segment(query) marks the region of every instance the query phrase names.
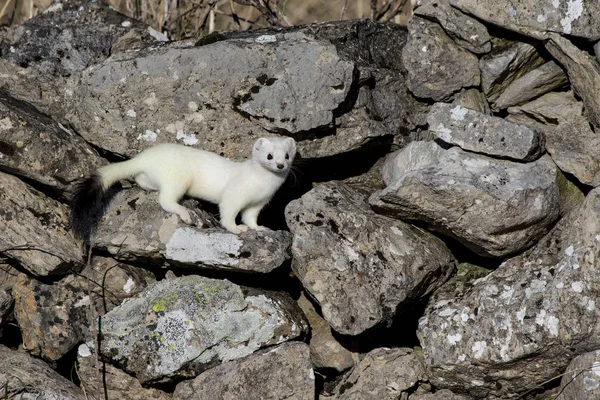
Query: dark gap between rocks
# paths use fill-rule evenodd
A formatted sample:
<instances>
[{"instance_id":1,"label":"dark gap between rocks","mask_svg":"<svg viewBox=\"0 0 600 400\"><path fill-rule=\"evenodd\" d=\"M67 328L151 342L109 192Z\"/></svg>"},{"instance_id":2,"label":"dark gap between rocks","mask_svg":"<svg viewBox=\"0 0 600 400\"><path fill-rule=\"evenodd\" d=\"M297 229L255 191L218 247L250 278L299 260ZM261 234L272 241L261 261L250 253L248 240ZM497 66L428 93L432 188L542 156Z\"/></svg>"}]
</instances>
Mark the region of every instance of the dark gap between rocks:
<instances>
[{"instance_id":1,"label":"dark gap between rocks","mask_svg":"<svg viewBox=\"0 0 600 400\"><path fill-rule=\"evenodd\" d=\"M56 372L79 387L81 382L78 375L76 371L76 366L78 350L79 344L71 350L65 354L65 355L55 362L55 368Z\"/></svg>"},{"instance_id":2,"label":"dark gap between rocks","mask_svg":"<svg viewBox=\"0 0 600 400\"><path fill-rule=\"evenodd\" d=\"M15 350L21 346L23 342L21 331L11 311L9 313L10 317L4 323L2 327L2 331L0 333L0 344Z\"/></svg>"}]
</instances>

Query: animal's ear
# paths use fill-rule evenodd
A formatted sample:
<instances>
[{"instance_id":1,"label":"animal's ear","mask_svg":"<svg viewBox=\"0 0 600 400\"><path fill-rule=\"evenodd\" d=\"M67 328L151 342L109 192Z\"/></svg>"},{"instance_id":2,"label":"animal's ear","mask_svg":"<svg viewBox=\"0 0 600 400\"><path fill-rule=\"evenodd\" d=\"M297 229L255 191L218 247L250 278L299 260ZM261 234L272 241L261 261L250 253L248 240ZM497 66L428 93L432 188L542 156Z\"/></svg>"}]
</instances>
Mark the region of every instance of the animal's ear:
<instances>
[{"instance_id":1,"label":"animal's ear","mask_svg":"<svg viewBox=\"0 0 600 400\"><path fill-rule=\"evenodd\" d=\"M287 138L286 141L286 143L288 147L294 155L296 152L296 143L294 139L292 138Z\"/></svg>"},{"instance_id":2,"label":"animal's ear","mask_svg":"<svg viewBox=\"0 0 600 400\"><path fill-rule=\"evenodd\" d=\"M254 146L254 150L256 151L260 151L264 146L267 139L264 138L260 138L255 142Z\"/></svg>"}]
</instances>

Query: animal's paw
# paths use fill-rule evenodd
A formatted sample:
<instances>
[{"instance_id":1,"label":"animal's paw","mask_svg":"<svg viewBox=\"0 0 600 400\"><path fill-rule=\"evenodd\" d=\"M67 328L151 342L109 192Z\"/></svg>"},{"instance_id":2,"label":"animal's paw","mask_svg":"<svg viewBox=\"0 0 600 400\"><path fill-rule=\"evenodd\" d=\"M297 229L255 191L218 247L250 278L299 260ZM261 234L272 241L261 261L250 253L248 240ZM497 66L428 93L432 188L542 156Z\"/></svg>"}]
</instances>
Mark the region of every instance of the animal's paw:
<instances>
[{"instance_id":1,"label":"animal's paw","mask_svg":"<svg viewBox=\"0 0 600 400\"><path fill-rule=\"evenodd\" d=\"M257 225L254 227L251 228L258 231L265 231L269 229L264 226Z\"/></svg>"},{"instance_id":2,"label":"animal's paw","mask_svg":"<svg viewBox=\"0 0 600 400\"><path fill-rule=\"evenodd\" d=\"M248 231L248 227L245 225L235 225L226 229L235 234L240 234L245 232Z\"/></svg>"},{"instance_id":3,"label":"animal's paw","mask_svg":"<svg viewBox=\"0 0 600 400\"><path fill-rule=\"evenodd\" d=\"M192 219L188 211L186 210L184 211L182 211L179 215L182 221L187 224L190 225L192 224Z\"/></svg>"}]
</instances>

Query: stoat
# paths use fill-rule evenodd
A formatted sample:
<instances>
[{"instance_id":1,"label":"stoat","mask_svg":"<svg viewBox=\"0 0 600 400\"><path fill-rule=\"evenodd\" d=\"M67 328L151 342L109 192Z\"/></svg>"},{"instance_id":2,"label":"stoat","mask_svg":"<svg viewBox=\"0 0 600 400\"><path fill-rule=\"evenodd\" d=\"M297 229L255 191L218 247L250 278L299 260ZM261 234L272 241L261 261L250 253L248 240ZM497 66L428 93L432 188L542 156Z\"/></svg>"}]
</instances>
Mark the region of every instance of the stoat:
<instances>
[{"instance_id":1,"label":"stoat","mask_svg":"<svg viewBox=\"0 0 600 400\"><path fill-rule=\"evenodd\" d=\"M192 222L188 209L178 203L181 198L186 195L218 204L222 226L235 235L244 232L248 229L261 230L265 228L257 224L257 218L261 210L269 201L284 182L289 172L296 153L296 144L293 138L261 138L254 142L251 159L244 162L236 162L210 152L175 144L164 144L146 149L130 160L111 164L101 167L93 175L78 183L74 191L71 203L71 225L76 235L88 242L106 206L106 191L118 181L133 177L136 183L146 190L158 191L158 202L165 211L177 214L187 225ZM243 225L237 225L235 220L240 211Z\"/></svg>"}]
</instances>

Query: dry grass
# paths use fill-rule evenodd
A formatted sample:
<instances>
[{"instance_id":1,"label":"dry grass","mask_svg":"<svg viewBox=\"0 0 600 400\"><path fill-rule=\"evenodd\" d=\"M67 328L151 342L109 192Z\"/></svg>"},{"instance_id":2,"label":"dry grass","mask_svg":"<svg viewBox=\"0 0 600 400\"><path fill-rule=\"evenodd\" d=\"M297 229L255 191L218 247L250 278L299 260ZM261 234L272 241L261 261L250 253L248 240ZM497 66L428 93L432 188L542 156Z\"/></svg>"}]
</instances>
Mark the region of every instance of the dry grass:
<instances>
[{"instance_id":1,"label":"dry grass","mask_svg":"<svg viewBox=\"0 0 600 400\"><path fill-rule=\"evenodd\" d=\"M368 18L405 24L412 8L411 0L331 0L326 2L317 0L104 0L122 13L151 25L157 30L166 33L173 39L197 36L215 31L234 30L245 30L271 26L288 26L344 19ZM0 26L20 24L44 10L52 0L0 0Z\"/></svg>"}]
</instances>

